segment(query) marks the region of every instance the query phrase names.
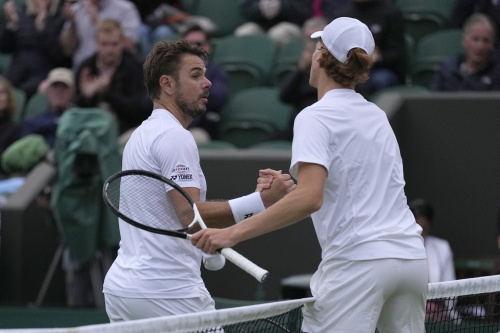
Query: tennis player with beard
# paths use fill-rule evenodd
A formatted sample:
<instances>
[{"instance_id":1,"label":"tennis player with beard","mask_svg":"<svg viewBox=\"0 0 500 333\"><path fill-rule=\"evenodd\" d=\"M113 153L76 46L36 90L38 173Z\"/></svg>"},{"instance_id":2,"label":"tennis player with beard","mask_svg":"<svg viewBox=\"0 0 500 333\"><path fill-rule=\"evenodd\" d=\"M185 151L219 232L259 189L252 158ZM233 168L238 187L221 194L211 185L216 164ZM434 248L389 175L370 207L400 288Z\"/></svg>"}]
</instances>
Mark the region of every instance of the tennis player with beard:
<instances>
[{"instance_id":1,"label":"tennis player with beard","mask_svg":"<svg viewBox=\"0 0 500 333\"><path fill-rule=\"evenodd\" d=\"M157 43L146 59L143 67L145 84L154 106L151 116L134 131L124 148L122 170L139 169L159 174L176 182L193 198L205 223L212 227L226 227L258 213L277 201L296 187L289 174L277 174L270 191L258 192L228 201L206 202L206 185L195 140L187 128L193 118L205 111L211 84L205 76L206 52L184 40L176 41L164 41ZM105 295L106 310L111 322L121 321L214 310L214 303L202 280L200 269L203 253L188 241L143 231L119 220L121 240L117 257L105 278L103 291ZM222 267L224 260L219 254L207 260L220 262ZM151 198L153 206L156 198Z\"/></svg>"}]
</instances>

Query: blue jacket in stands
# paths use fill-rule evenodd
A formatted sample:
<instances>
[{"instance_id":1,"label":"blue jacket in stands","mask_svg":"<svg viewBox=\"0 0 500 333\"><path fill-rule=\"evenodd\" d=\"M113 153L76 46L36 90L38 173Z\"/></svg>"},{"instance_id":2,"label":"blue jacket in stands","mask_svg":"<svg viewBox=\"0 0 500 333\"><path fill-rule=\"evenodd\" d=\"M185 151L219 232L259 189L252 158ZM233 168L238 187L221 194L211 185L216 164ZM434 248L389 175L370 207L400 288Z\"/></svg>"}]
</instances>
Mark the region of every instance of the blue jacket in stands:
<instances>
[{"instance_id":1,"label":"blue jacket in stands","mask_svg":"<svg viewBox=\"0 0 500 333\"><path fill-rule=\"evenodd\" d=\"M462 69L465 58L465 54L461 54L454 57L450 60L442 65L440 69L436 73L430 86L430 90L437 91L487 91L500 90L500 63L492 54L487 66L483 70L470 74Z\"/></svg>"}]
</instances>

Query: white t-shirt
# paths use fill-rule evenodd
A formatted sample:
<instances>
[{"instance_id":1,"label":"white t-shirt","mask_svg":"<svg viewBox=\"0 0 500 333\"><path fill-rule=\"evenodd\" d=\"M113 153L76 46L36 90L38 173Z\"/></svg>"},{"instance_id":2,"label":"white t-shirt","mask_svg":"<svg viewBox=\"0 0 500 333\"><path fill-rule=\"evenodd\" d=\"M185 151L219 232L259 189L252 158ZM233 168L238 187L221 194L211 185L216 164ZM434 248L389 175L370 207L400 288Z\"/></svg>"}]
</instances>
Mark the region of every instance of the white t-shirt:
<instances>
[{"instance_id":1,"label":"white t-shirt","mask_svg":"<svg viewBox=\"0 0 500 333\"><path fill-rule=\"evenodd\" d=\"M408 207L404 189L403 167L398 144L385 113L375 105L366 101L363 97L351 89L335 89L326 93L322 99L299 113L294 122L294 134L290 172L292 176L297 177L298 162L314 163L324 166L328 172L325 184L323 206L311 215L322 251L322 259L365 260L387 258L414 259L425 259L426 255L421 234L421 229Z\"/></svg>"},{"instance_id":2,"label":"white t-shirt","mask_svg":"<svg viewBox=\"0 0 500 333\"><path fill-rule=\"evenodd\" d=\"M452 251L448 241L431 235L429 235L424 238L424 242L428 258L429 272L429 283L441 282L446 281L456 280L456 277Z\"/></svg>"},{"instance_id":3,"label":"white t-shirt","mask_svg":"<svg viewBox=\"0 0 500 333\"><path fill-rule=\"evenodd\" d=\"M201 278L200 267L202 260L202 252L186 240L144 231L120 220L119 224L121 239L117 258L105 277L103 292L121 297L142 298L160 298L169 299L199 297L201 288L208 293ZM123 156L123 170L139 169L153 172L174 180L182 187L195 187L200 189L200 200L204 201L206 197L206 181L200 166L199 154L193 137L170 112L157 108L133 133L126 145Z\"/></svg>"}]
</instances>

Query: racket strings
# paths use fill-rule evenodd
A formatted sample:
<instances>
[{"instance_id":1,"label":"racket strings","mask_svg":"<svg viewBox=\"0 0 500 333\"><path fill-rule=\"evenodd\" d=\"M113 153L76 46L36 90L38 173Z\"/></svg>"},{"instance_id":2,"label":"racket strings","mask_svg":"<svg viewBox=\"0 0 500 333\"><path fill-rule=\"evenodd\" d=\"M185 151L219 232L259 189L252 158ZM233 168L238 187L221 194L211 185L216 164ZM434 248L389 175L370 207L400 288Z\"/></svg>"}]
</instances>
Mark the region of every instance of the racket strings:
<instances>
[{"instance_id":1,"label":"racket strings","mask_svg":"<svg viewBox=\"0 0 500 333\"><path fill-rule=\"evenodd\" d=\"M117 211L138 223L161 230L171 230L183 232L187 231L187 227L194 218L194 213L190 202L179 192L176 189L169 186L160 180L142 175L129 174L115 179L110 182L106 188L106 194L111 204Z\"/></svg>"}]
</instances>

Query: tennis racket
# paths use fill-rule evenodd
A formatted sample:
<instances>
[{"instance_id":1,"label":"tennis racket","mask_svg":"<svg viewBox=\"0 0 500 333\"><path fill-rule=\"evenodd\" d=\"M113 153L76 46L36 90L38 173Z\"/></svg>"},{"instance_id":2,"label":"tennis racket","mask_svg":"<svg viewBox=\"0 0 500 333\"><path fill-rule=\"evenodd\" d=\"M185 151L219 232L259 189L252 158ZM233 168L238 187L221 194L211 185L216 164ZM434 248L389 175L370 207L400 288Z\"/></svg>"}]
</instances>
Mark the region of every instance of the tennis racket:
<instances>
[{"instance_id":1,"label":"tennis racket","mask_svg":"<svg viewBox=\"0 0 500 333\"><path fill-rule=\"evenodd\" d=\"M173 181L154 173L142 170L125 170L117 173L108 178L103 187L103 197L104 201L111 211L124 221L140 229L159 234L191 240L191 235L186 232L197 223L203 229L207 228L199 213L195 203L185 190ZM260 282L264 282L269 273L235 251L230 248L217 250L227 259L254 277Z\"/></svg>"}]
</instances>

